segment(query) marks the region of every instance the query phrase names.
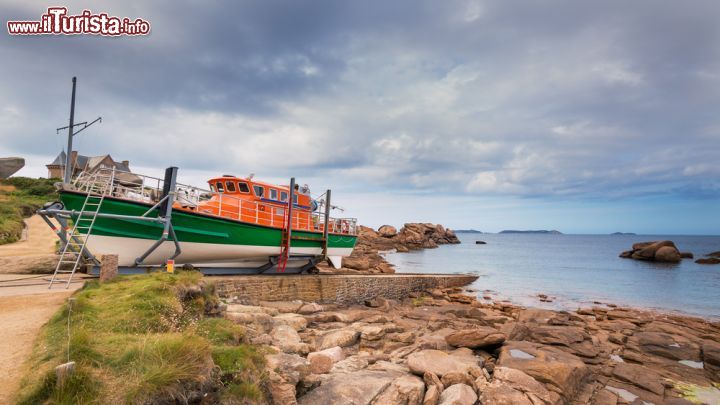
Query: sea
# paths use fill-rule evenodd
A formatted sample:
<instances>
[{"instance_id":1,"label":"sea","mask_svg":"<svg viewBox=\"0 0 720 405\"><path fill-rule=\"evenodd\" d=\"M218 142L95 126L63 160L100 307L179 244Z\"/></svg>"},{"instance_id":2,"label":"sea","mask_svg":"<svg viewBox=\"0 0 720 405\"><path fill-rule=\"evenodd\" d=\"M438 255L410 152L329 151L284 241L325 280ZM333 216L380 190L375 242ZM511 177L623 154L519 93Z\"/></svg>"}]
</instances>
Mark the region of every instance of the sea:
<instances>
[{"instance_id":1,"label":"sea","mask_svg":"<svg viewBox=\"0 0 720 405\"><path fill-rule=\"evenodd\" d=\"M552 309L570 310L599 304L611 304L698 316L714 320L720 320L720 265L697 265L693 259L684 259L678 264L655 263L619 258L620 252L631 249L634 242L662 240L673 240L681 252L692 252L696 259L720 249L720 236L635 235L501 234L478 234L462 233L458 236L463 243L455 245L443 245L436 249L427 249L405 253L388 253L386 259L395 265L397 273L474 273L480 277L471 287L476 290L480 300L487 296L492 300L506 300L519 305ZM539 294L547 295L553 302L540 302ZM487 244L475 244L482 240Z\"/></svg>"}]
</instances>

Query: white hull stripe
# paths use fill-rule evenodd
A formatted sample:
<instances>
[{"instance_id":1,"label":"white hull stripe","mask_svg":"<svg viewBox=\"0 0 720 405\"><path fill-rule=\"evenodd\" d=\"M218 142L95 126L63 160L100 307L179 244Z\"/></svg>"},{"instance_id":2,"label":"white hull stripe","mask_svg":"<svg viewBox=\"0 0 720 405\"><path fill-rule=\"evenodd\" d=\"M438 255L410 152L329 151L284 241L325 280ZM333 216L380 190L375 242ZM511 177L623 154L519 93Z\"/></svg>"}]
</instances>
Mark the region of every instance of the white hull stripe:
<instances>
[{"instance_id":1,"label":"white hull stripe","mask_svg":"<svg viewBox=\"0 0 720 405\"><path fill-rule=\"evenodd\" d=\"M176 264L192 264L196 265L206 263L217 265L245 262L266 263L269 256L278 256L281 251L280 247L200 243L192 242L179 242L182 252L180 256L174 259ZM149 249L155 242L155 240L93 235L87 240L87 247L89 251L100 258L104 254L118 254L120 266L132 266L137 258ZM143 265L160 265L175 252L174 242L166 241L144 260ZM292 247L290 251L291 255L322 255L322 248L304 247ZM352 252L353 248L328 248L328 256L349 256Z\"/></svg>"}]
</instances>

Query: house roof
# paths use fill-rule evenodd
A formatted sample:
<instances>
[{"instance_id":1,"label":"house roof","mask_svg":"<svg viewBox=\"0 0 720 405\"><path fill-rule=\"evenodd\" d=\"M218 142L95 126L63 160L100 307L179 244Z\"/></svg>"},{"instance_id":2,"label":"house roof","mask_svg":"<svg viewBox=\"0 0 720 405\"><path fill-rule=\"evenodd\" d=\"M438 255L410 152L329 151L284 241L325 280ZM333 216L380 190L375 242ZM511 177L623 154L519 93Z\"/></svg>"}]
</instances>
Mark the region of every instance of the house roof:
<instances>
[{"instance_id":1,"label":"house roof","mask_svg":"<svg viewBox=\"0 0 720 405\"><path fill-rule=\"evenodd\" d=\"M59 155L48 165L55 165L64 166L66 159L66 155L65 151L61 151ZM77 154L75 165L83 169L87 164L89 158L86 156Z\"/></svg>"},{"instance_id":2,"label":"house roof","mask_svg":"<svg viewBox=\"0 0 720 405\"><path fill-rule=\"evenodd\" d=\"M123 171L130 171L129 165L127 165L122 162L115 162L109 154L98 156L86 156L78 154L74 163L75 167L82 169L88 168L92 169L104 160L109 157L117 169ZM65 166L66 155L65 151L61 151L49 166L55 165L60 166Z\"/></svg>"}]
</instances>

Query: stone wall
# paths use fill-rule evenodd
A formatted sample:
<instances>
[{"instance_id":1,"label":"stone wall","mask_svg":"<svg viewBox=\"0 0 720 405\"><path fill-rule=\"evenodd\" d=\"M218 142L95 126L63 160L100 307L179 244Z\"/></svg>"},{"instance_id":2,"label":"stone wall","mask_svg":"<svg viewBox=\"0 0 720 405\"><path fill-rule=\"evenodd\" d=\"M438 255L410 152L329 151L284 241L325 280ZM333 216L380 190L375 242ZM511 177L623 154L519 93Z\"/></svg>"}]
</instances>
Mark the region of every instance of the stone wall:
<instances>
[{"instance_id":1,"label":"stone wall","mask_svg":"<svg viewBox=\"0 0 720 405\"><path fill-rule=\"evenodd\" d=\"M363 275L336 275L322 274L320 275L264 275L208 277L208 281L213 282L220 297L250 300L281 301L299 300L310 302L348 304L358 304L377 296L393 299L403 299L410 293L436 288L459 287L469 285L479 277L474 275L421 275L417 274Z\"/></svg>"}]
</instances>

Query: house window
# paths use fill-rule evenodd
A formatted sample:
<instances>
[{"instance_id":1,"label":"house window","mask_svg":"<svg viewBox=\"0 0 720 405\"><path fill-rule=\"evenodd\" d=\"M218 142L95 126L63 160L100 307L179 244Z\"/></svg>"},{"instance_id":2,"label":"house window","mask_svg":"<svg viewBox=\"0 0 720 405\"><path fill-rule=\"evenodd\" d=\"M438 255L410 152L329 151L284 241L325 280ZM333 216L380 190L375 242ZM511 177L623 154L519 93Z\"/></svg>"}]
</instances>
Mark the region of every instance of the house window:
<instances>
[{"instance_id":1,"label":"house window","mask_svg":"<svg viewBox=\"0 0 720 405\"><path fill-rule=\"evenodd\" d=\"M264 189L262 186L254 185L253 188L255 193L257 197L261 197L261 199L264 195Z\"/></svg>"},{"instance_id":2,"label":"house window","mask_svg":"<svg viewBox=\"0 0 720 405\"><path fill-rule=\"evenodd\" d=\"M278 198L278 193L276 189L270 189L270 199L275 200L279 199Z\"/></svg>"},{"instance_id":3,"label":"house window","mask_svg":"<svg viewBox=\"0 0 720 405\"><path fill-rule=\"evenodd\" d=\"M247 184L243 182L238 182L238 188L241 193L249 193L249 188Z\"/></svg>"},{"instance_id":4,"label":"house window","mask_svg":"<svg viewBox=\"0 0 720 405\"><path fill-rule=\"evenodd\" d=\"M228 181L225 183L227 191L233 193L236 191L235 184L235 183Z\"/></svg>"},{"instance_id":5,"label":"house window","mask_svg":"<svg viewBox=\"0 0 720 405\"><path fill-rule=\"evenodd\" d=\"M225 191L224 190L222 182L217 181L216 184L217 191L221 193Z\"/></svg>"},{"instance_id":6,"label":"house window","mask_svg":"<svg viewBox=\"0 0 720 405\"><path fill-rule=\"evenodd\" d=\"M281 201L286 202L288 201L288 192L283 191L282 190L280 194L281 198Z\"/></svg>"}]
</instances>

